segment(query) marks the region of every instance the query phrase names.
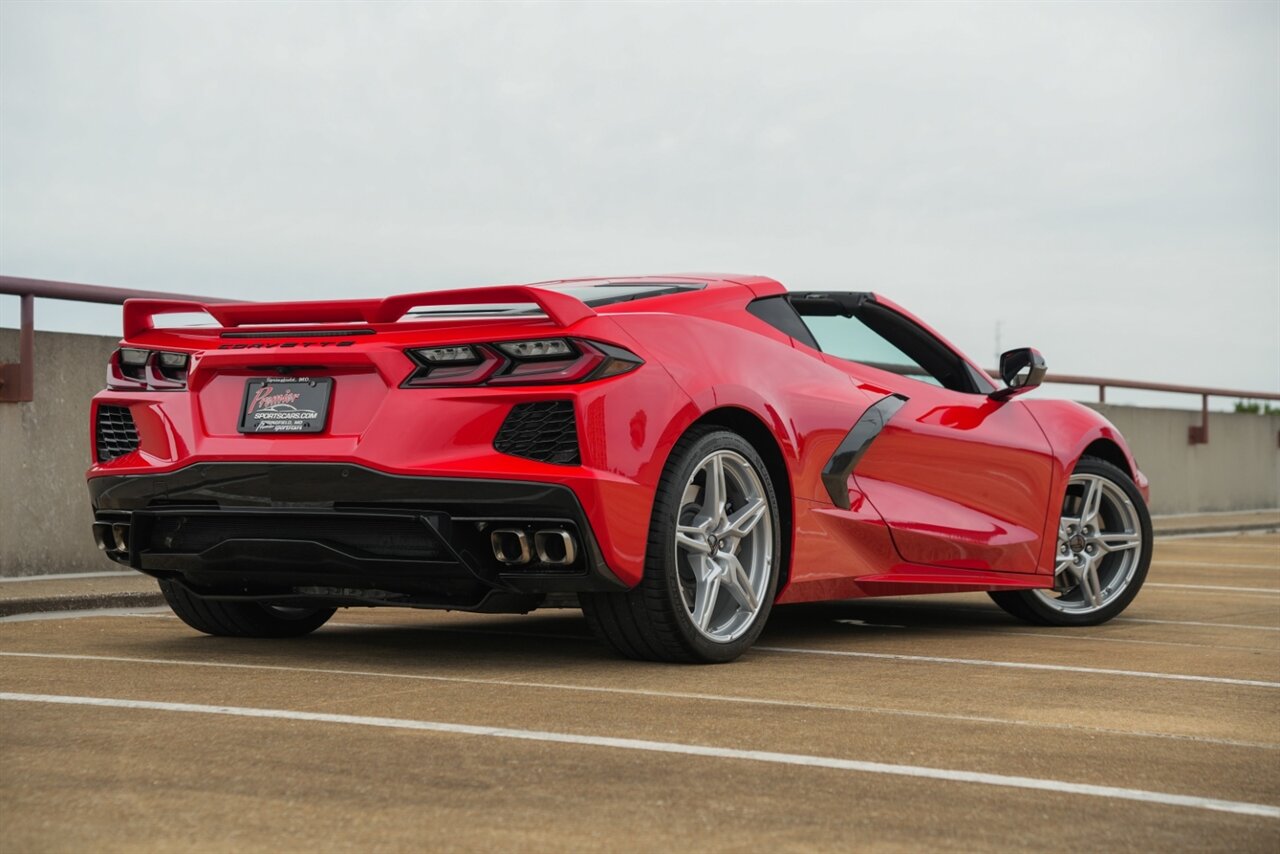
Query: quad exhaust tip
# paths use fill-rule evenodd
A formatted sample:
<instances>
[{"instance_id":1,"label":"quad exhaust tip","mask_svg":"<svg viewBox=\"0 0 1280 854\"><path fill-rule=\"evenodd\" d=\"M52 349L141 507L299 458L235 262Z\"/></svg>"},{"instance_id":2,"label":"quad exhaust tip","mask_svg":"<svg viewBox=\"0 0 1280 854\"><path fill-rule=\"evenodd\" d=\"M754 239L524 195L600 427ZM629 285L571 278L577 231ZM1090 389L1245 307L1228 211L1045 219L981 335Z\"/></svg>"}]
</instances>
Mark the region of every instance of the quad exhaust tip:
<instances>
[{"instance_id":1,"label":"quad exhaust tip","mask_svg":"<svg viewBox=\"0 0 1280 854\"><path fill-rule=\"evenodd\" d=\"M128 541L130 525L117 523L111 526L112 538L116 551L128 553L129 549Z\"/></svg>"},{"instance_id":2,"label":"quad exhaust tip","mask_svg":"<svg viewBox=\"0 0 1280 854\"><path fill-rule=\"evenodd\" d=\"M525 531L521 529L495 529L489 534L494 556L501 562L508 565L520 565L529 563L532 556L528 537Z\"/></svg>"},{"instance_id":3,"label":"quad exhaust tip","mask_svg":"<svg viewBox=\"0 0 1280 854\"><path fill-rule=\"evenodd\" d=\"M99 549L110 554L127 554L129 550L129 539L130 525L126 523L94 522L93 529L96 543Z\"/></svg>"},{"instance_id":4,"label":"quad exhaust tip","mask_svg":"<svg viewBox=\"0 0 1280 854\"><path fill-rule=\"evenodd\" d=\"M544 529L536 532L534 536L535 549L538 557L541 562L552 565L563 566L572 564L576 557L576 545L573 537L568 531L561 529Z\"/></svg>"},{"instance_id":5,"label":"quad exhaust tip","mask_svg":"<svg viewBox=\"0 0 1280 854\"><path fill-rule=\"evenodd\" d=\"M575 562L577 555L577 546L575 538L569 531L559 528L540 529L532 534L532 544L527 530L516 528L499 528L490 531L490 541L494 556L500 562L509 566L522 566L532 563L535 556L540 563L555 566L568 566Z\"/></svg>"}]
</instances>

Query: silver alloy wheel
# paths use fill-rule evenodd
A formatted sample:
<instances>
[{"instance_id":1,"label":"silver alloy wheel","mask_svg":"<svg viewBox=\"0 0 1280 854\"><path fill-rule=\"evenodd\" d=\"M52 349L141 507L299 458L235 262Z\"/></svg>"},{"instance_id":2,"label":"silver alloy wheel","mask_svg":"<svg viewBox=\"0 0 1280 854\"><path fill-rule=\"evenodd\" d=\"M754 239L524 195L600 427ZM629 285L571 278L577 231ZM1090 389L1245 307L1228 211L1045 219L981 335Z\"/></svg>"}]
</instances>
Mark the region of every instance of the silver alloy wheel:
<instances>
[{"instance_id":1,"label":"silver alloy wheel","mask_svg":"<svg viewBox=\"0 0 1280 854\"><path fill-rule=\"evenodd\" d=\"M696 630L709 640L720 643L731 642L750 629L764 604L773 564L773 522L769 500L759 473L745 457L731 450L716 450L704 458L693 470L682 495L675 537L675 553L681 600Z\"/></svg>"},{"instance_id":2,"label":"silver alloy wheel","mask_svg":"<svg viewBox=\"0 0 1280 854\"><path fill-rule=\"evenodd\" d=\"M1127 589L1140 563L1144 545L1139 514L1133 502L1120 485L1105 477L1093 474L1077 474L1070 477L1060 519L1055 562L1055 586L1053 590L1034 590L1035 594L1048 606L1062 612L1079 615L1093 613L1105 607Z\"/></svg>"}]
</instances>

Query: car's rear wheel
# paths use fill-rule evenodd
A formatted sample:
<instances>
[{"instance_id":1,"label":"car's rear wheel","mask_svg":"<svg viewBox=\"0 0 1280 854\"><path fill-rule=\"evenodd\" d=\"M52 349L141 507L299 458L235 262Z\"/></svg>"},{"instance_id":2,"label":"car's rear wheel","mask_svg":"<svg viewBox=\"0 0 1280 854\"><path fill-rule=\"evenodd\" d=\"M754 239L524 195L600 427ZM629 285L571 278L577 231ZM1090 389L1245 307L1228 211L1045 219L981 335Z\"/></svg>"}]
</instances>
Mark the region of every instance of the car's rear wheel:
<instances>
[{"instance_id":1,"label":"car's rear wheel","mask_svg":"<svg viewBox=\"0 0 1280 854\"><path fill-rule=\"evenodd\" d=\"M1152 531L1149 513L1142 497L1130 478L1114 464L1087 456L1078 463L1069 480L1063 504L1055 550L1055 583L1052 589L991 592L990 597L1009 613L1031 623L1059 626L1095 625L1111 619L1125 609L1137 594L1146 577L1151 558Z\"/></svg>"},{"instance_id":2,"label":"car's rear wheel","mask_svg":"<svg viewBox=\"0 0 1280 854\"><path fill-rule=\"evenodd\" d=\"M201 632L217 636L271 638L296 637L311 633L324 624L336 611L331 608L300 608L265 605L254 602L234 602L205 598L191 592L179 583L168 580L159 580L160 589L174 613L189 626Z\"/></svg>"},{"instance_id":3,"label":"car's rear wheel","mask_svg":"<svg viewBox=\"0 0 1280 854\"><path fill-rule=\"evenodd\" d=\"M777 498L765 464L752 446L736 433L714 428L698 428L681 438L673 450L656 493L643 577L639 585L626 593L581 594L581 604L592 629L624 656L647 660L698 662L728 662L740 656L758 637L770 612L777 587L781 537Z\"/></svg>"}]
</instances>

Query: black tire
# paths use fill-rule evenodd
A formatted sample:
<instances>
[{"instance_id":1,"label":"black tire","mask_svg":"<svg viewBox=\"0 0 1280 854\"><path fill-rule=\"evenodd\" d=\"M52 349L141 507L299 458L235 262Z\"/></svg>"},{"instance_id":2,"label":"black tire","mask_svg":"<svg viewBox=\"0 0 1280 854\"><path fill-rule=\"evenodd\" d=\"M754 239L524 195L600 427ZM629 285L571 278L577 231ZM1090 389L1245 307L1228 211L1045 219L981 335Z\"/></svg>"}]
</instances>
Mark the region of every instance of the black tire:
<instances>
[{"instance_id":1,"label":"black tire","mask_svg":"<svg viewBox=\"0 0 1280 854\"><path fill-rule=\"evenodd\" d=\"M196 630L210 635L228 637L274 638L297 637L311 633L323 625L336 611L331 608L276 608L253 602L234 602L208 599L193 593L179 583L168 580L159 580L160 589L171 609L185 623Z\"/></svg>"},{"instance_id":2,"label":"black tire","mask_svg":"<svg viewBox=\"0 0 1280 854\"><path fill-rule=\"evenodd\" d=\"M586 593L578 595L585 615L593 632L622 655L637 660L696 663L724 663L738 658L754 643L767 621L778 586L782 534L777 498L765 464L754 448L740 436L715 426L693 428L674 445L657 490L652 513L643 578L637 586L626 593ZM724 642L712 641L697 630L682 598L674 545L676 525L685 487L698 464L714 451L732 450L746 459L762 482L770 516L773 542L769 576L753 623L738 638Z\"/></svg>"},{"instance_id":3,"label":"black tire","mask_svg":"<svg viewBox=\"0 0 1280 854\"><path fill-rule=\"evenodd\" d=\"M1103 477L1120 487L1129 498L1137 514L1142 543L1140 555L1133 573L1126 587L1100 609L1084 614L1074 614L1058 610L1050 606L1033 590L988 592L991 599L1009 614L1021 620L1035 625L1064 627L1097 625L1109 621L1125 610L1137 595L1145 581L1152 556L1152 531L1149 511L1140 493L1130 477L1116 465L1101 459L1087 456L1081 458L1072 475L1083 474Z\"/></svg>"}]
</instances>

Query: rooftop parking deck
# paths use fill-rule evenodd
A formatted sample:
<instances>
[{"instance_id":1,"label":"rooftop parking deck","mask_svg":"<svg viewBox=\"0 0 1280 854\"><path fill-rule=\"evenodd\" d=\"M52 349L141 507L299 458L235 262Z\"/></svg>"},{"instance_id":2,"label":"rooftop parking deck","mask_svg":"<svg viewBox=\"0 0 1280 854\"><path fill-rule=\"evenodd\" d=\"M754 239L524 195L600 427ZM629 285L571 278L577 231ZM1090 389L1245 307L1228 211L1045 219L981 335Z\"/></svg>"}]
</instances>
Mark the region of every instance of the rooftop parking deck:
<instances>
[{"instance_id":1,"label":"rooftop parking deck","mask_svg":"<svg viewBox=\"0 0 1280 854\"><path fill-rule=\"evenodd\" d=\"M12 850L412 849L429 839L448 850L631 850L865 847L888 850L1276 850L1280 834L1280 533L1159 538L1148 584L1128 612L1105 626L1080 630L1038 629L1015 623L983 596L920 597L779 608L756 649L732 666L686 667L622 662L593 640L576 610L503 617L396 611L346 611L312 637L282 642L200 637L161 609L11 618L0 624L0 798Z\"/></svg>"}]
</instances>

